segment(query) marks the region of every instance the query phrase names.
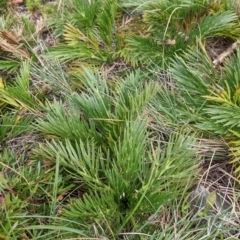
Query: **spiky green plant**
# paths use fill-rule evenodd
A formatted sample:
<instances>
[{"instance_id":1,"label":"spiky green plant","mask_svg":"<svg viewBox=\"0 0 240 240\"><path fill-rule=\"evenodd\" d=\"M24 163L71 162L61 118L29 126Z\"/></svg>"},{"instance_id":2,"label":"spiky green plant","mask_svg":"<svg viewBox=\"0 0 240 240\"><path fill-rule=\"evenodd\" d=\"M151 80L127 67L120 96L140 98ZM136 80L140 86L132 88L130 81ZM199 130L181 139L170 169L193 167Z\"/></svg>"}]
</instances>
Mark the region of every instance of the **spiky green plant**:
<instances>
[{"instance_id":1,"label":"spiky green plant","mask_svg":"<svg viewBox=\"0 0 240 240\"><path fill-rule=\"evenodd\" d=\"M60 164L66 168L72 175L75 180L81 182L83 191L88 188L81 199L70 199L70 203L63 212L63 216L67 218L79 222L79 224L88 222L91 226L98 225L102 227L97 230L100 231L103 227L108 235L114 237L122 231L135 231L142 226L146 220L148 215L157 211L158 207L170 200L179 196L186 183L188 184L195 178L196 158L194 161L194 150L189 149L193 139L179 135L171 135L168 145L161 149L159 144L157 148L147 141L146 124L144 121L131 121L123 128L122 133L117 141L113 142L111 147L107 153L103 152L92 140L82 142L74 141L72 143L68 140L62 142L56 141L42 145L38 153L46 159L52 159L59 158ZM152 227L150 223L146 228ZM179 165L181 165L182 170L179 170ZM77 224L71 225L76 228Z\"/></svg>"},{"instance_id":2,"label":"spiky green plant","mask_svg":"<svg viewBox=\"0 0 240 240\"><path fill-rule=\"evenodd\" d=\"M165 67L168 60L176 54L181 55L187 48L187 47L195 45L197 39L203 40L209 37L218 36L226 36L236 40L239 36L239 26L237 14L228 6L227 2L223 2L201 1L197 0L193 1L144 1L146 2L141 1L128 1L122 5L125 6L134 6L136 11L143 15L143 21L148 27L148 32L144 34L131 34L126 37L126 45L119 53L126 61L130 62L134 65L140 64Z\"/></svg>"},{"instance_id":3,"label":"spiky green plant","mask_svg":"<svg viewBox=\"0 0 240 240\"><path fill-rule=\"evenodd\" d=\"M160 103L158 106L155 98L154 105L159 111L167 117L169 123L176 126L181 122L186 125L191 127L200 129L208 135L220 134L229 140L233 139L236 134L238 137L239 128L238 117L239 99L239 92L238 87L239 83L239 65L240 53L237 49L237 54L225 62L225 66L221 69L217 69L210 59L205 51L204 46L199 42L198 50L192 48L186 53L184 57L177 56L172 62L171 69L172 79L169 85L174 91L170 91L165 87L158 95ZM239 172L238 148L234 147L235 162L237 167L236 171ZM238 145L238 140L231 142Z\"/></svg>"},{"instance_id":4,"label":"spiky green plant","mask_svg":"<svg viewBox=\"0 0 240 240\"><path fill-rule=\"evenodd\" d=\"M63 27L57 28L63 33L61 33L65 42L51 49L51 57L56 57L63 61L78 60L93 63L101 63L111 61L116 48L115 23L115 18L117 7L117 1L113 0L101 1L73 0L66 4L66 9L63 13L62 19L60 21ZM60 25L57 21L55 24ZM71 15L69 12L71 8ZM57 19L59 22L59 15Z\"/></svg>"},{"instance_id":5,"label":"spiky green plant","mask_svg":"<svg viewBox=\"0 0 240 240\"><path fill-rule=\"evenodd\" d=\"M102 77L99 73L89 69L85 69L85 72L78 75L74 74L74 82L78 81L80 89L75 92L71 92L70 88L66 86L72 82L54 83L50 77L48 83L52 84L58 89L65 89L65 92L68 108L64 109L62 103L55 102L53 105L46 105L48 114L46 119L40 119L38 123L38 128L42 131L58 136L74 139L83 138L86 129L90 129L98 142L106 143L110 142L118 137L125 122L130 116L135 119L158 90L152 81L151 83L144 82L144 76L138 71L130 74L124 79L119 79L119 81L112 86L108 83L106 78ZM81 123L79 126L79 119L81 119ZM79 95L79 90L83 91ZM60 79L57 76L55 79Z\"/></svg>"},{"instance_id":6,"label":"spiky green plant","mask_svg":"<svg viewBox=\"0 0 240 240\"><path fill-rule=\"evenodd\" d=\"M121 56L125 61L130 63L134 66L139 65L143 67L160 65L165 66L168 61L176 52L181 53L189 46L195 45L197 39L205 39L216 36L226 36L236 40L239 36L239 27L237 14L229 7L227 3L213 3L210 1L190 1L187 5L185 1L163 2L148 1L139 5L134 11L131 18L124 24L124 14L118 16L116 11L122 11L117 5L116 1L91 1L83 0L76 3L73 1L66 5L66 9L73 8L75 13L71 15L63 14L62 20L58 21L63 24L56 29L61 30L64 42L51 50L51 55L58 58L62 61L67 61L76 60L98 64L106 62L112 62L114 58ZM122 7L136 6L136 3L121 3ZM122 17L122 26L118 23ZM131 28L131 22L137 26ZM127 30L128 26L132 31Z\"/></svg>"},{"instance_id":7,"label":"spiky green plant","mask_svg":"<svg viewBox=\"0 0 240 240\"><path fill-rule=\"evenodd\" d=\"M90 69L85 69L83 73L74 78L81 82L79 91L70 93L66 91L65 102L57 101L53 104L47 104L45 109L47 116L37 120L36 128L51 138L58 138L40 145L36 153L38 157L50 160L54 162L58 159L60 165L71 174L74 182L79 182L82 186L79 190L83 195L80 199L70 198L68 206L62 210L64 218L70 219L79 224L89 222L90 226L101 226L98 231L103 227L107 235L114 237L122 231L135 231L147 220L147 216L152 214L163 204L180 194L186 183L194 182L198 158L192 145L194 138L181 133L169 136L168 144L151 138L147 130L147 122L139 117L144 117L144 109L152 98L157 89L151 82L144 82L142 74L138 71L134 74L129 74L124 80L120 80L112 85L104 78ZM147 223L146 229L154 227ZM76 228L77 224L72 223L71 227Z\"/></svg>"}]
</instances>

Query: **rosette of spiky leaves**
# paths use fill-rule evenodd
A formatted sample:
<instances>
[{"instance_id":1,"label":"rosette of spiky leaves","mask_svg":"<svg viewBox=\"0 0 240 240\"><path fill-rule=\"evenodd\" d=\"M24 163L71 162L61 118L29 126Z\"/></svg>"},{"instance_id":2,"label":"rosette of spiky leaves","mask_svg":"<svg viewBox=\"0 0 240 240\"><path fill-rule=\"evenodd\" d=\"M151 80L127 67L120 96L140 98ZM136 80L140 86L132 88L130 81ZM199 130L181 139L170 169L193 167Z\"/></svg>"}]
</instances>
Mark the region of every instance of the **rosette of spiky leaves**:
<instances>
[{"instance_id":1,"label":"rosette of spiky leaves","mask_svg":"<svg viewBox=\"0 0 240 240\"><path fill-rule=\"evenodd\" d=\"M56 57L62 61L67 61L78 60L92 63L99 63L111 61L113 57L115 41L115 16L117 8L117 0L98 1L78 0L74 0L67 3L66 8L69 11L64 11L63 14L62 27L58 28L61 30L64 42L51 49L51 57L55 58Z\"/></svg>"},{"instance_id":2,"label":"rosette of spiky leaves","mask_svg":"<svg viewBox=\"0 0 240 240\"><path fill-rule=\"evenodd\" d=\"M112 147L106 153L91 140L80 141L58 140L42 144L38 152L43 158L55 161L57 156L61 165L67 170L74 180L81 182L81 189L79 189L83 194L81 198L74 198L70 199L70 203L62 212L63 217L76 222L69 225L73 228L77 228L78 224L82 224L88 222L91 227L95 226L100 232L102 228L108 236L114 237L119 233L123 231L136 231L145 224L145 228L149 228L151 223L146 224L149 215L158 211L159 207L171 199L175 199L181 195L185 186L193 184L196 176L197 159L195 150L191 147L194 141L193 137L187 136L180 133L171 135L167 144L165 145L160 142L153 144L147 132L147 128L146 121L138 119L134 121L128 121L122 128L121 133L116 141L112 143ZM151 226L152 231L156 230L158 227ZM61 224L60 221L55 224Z\"/></svg>"},{"instance_id":3,"label":"rosette of spiky leaves","mask_svg":"<svg viewBox=\"0 0 240 240\"><path fill-rule=\"evenodd\" d=\"M236 173L240 179L240 143L239 139L240 135L240 123L239 125L240 117L240 51L238 48L236 54L232 56L225 61L225 66L223 74L221 76L220 83L215 86L211 91L210 89L210 94L204 97L208 100L209 104L205 110L211 117L210 121L213 129L218 133L222 133L229 136L231 140L230 143L231 149L230 147L231 155L233 158L232 162L236 165Z\"/></svg>"},{"instance_id":4,"label":"rosette of spiky leaves","mask_svg":"<svg viewBox=\"0 0 240 240\"><path fill-rule=\"evenodd\" d=\"M159 114L163 115L169 125L179 126L179 124L183 124L200 129L207 135L219 134L224 138L235 140L230 143L234 144L233 151L234 160L237 164L237 171L239 171L239 155L238 151L239 121L240 117L239 112L240 106L239 99L240 53L238 49L236 54L227 60L222 68L217 70L204 50L203 47L199 41L198 49L191 48L183 57L178 56L172 61L171 70L171 76L172 80L158 93L157 97L154 101L154 105L158 110L154 109L154 114L160 119Z\"/></svg>"},{"instance_id":5,"label":"rosette of spiky leaves","mask_svg":"<svg viewBox=\"0 0 240 240\"><path fill-rule=\"evenodd\" d=\"M56 82L62 79L57 75L52 79L52 72L48 79L44 72L40 73L39 77L47 81L59 90L65 95L66 104L61 101L56 101L50 104L46 104L47 117L38 120L37 128L45 133L62 138L75 139L86 139L90 136L86 135L86 130L91 131L91 139L94 135L94 140L105 147L111 145L118 137L121 133L122 127L127 119L136 119L149 102L154 96L158 89L153 82L144 81L144 75L139 71L129 74L125 79L120 79L115 83L109 83L106 78L101 76L98 72L86 68L80 75L74 74L74 83L79 82L76 91L71 91L70 87L64 87L68 84L65 82L61 83Z\"/></svg>"},{"instance_id":6,"label":"rosette of spiky leaves","mask_svg":"<svg viewBox=\"0 0 240 240\"><path fill-rule=\"evenodd\" d=\"M236 109L238 106L238 82L239 52L237 55L236 59L227 61L224 68L222 70L217 70L208 56L204 49L204 46L199 42L198 48L192 48L187 51L183 57L176 56L171 65L170 76L172 80L166 84L170 90L169 92L166 88L159 92L159 96L163 101L166 107L169 106L169 113L165 112L166 115L174 114L174 116L179 117L183 120L188 121L190 120L197 127L203 130L210 131L221 134L230 134L230 130L236 130L238 118ZM177 109L173 107L177 105Z\"/></svg>"},{"instance_id":7,"label":"rosette of spiky leaves","mask_svg":"<svg viewBox=\"0 0 240 240\"><path fill-rule=\"evenodd\" d=\"M239 78L240 74L240 69L239 71L240 63L240 52L238 48L236 55L231 57L231 58L226 60L223 73L219 76L218 80L209 90L209 94L203 97L208 100L208 107L204 110L211 115L211 121L215 123L213 126L213 131L220 133L229 134L231 135L230 131L240 131L239 119L240 119L239 111L240 107L240 87L239 89L240 82Z\"/></svg>"},{"instance_id":8,"label":"rosette of spiky leaves","mask_svg":"<svg viewBox=\"0 0 240 240\"><path fill-rule=\"evenodd\" d=\"M238 22L238 17L234 10L230 8L226 2L217 3L210 1L201 1L197 0L193 1L148 1L142 2L141 0L135 2L131 1L122 5L127 6L134 6L139 13L142 14L143 21L148 27L148 31L143 34L142 32L139 34L134 33L126 37L126 44L123 50L119 52L124 59L134 65L140 64L156 66L164 66L168 62L169 58L173 57L175 53L182 54L188 47L196 44L196 39L200 39L203 40L209 37L220 36L226 36L235 40L239 37L239 32L240 26Z\"/></svg>"},{"instance_id":9,"label":"rosette of spiky leaves","mask_svg":"<svg viewBox=\"0 0 240 240\"><path fill-rule=\"evenodd\" d=\"M146 80L139 70L130 74L125 78L110 84L105 77L90 69L85 69L81 75L74 75L75 81L79 81L80 88L75 91L58 83L52 86L57 87L58 85L62 92L63 101L56 101L45 106L46 116L37 119L36 129L44 133L46 137L55 139L42 144L34 151L39 157L55 162L57 157L60 164L71 176L74 182L79 182L81 186L79 190L82 196L78 199L71 198L68 206L63 211L64 217L80 224L88 222L92 226L99 226L104 228L108 236L115 235L124 230L131 230L135 231L147 221L149 214L156 212L162 204L166 203L169 199L176 198L182 190L196 175L196 161L195 152L191 145L195 139L180 133L173 134L166 145L162 142L153 140L147 131L147 124L144 118L144 110L158 89L150 80ZM55 77L50 79L51 84L54 78L57 82L62 78ZM71 224L71 228L77 228L77 224ZM61 224L60 220L55 224Z\"/></svg>"},{"instance_id":10,"label":"rosette of spiky leaves","mask_svg":"<svg viewBox=\"0 0 240 240\"><path fill-rule=\"evenodd\" d=\"M157 121L170 128L184 125L188 127L208 121L208 116L203 110L207 104L207 100L202 96L208 95L211 88L215 85L216 79L219 79L219 74L213 66L211 61L204 50L204 46L199 41L199 48L189 48L183 57L177 56L172 60L171 67L168 71L163 72L160 68L158 72L162 72L162 87L155 98L152 101L153 106L151 111ZM210 130L208 128L204 130Z\"/></svg>"}]
</instances>

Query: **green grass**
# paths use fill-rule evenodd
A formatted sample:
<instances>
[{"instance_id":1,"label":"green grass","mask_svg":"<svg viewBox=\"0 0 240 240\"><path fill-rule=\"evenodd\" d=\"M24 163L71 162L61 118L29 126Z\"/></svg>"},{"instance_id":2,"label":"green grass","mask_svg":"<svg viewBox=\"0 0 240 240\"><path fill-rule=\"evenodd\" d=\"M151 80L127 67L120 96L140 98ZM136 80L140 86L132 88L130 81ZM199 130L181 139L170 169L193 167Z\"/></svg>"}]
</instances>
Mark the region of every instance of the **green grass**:
<instances>
[{"instance_id":1,"label":"green grass","mask_svg":"<svg viewBox=\"0 0 240 240\"><path fill-rule=\"evenodd\" d=\"M0 21L0 239L158 239L162 240L209 239L238 239L240 224L240 195L239 182L240 178L239 79L240 52L238 47L240 36L240 19L235 1L183 1L179 1L83 0L57 1L52 2L28 1L22 4L23 9L9 3ZM222 63L217 65L220 53L228 51Z\"/></svg>"}]
</instances>

